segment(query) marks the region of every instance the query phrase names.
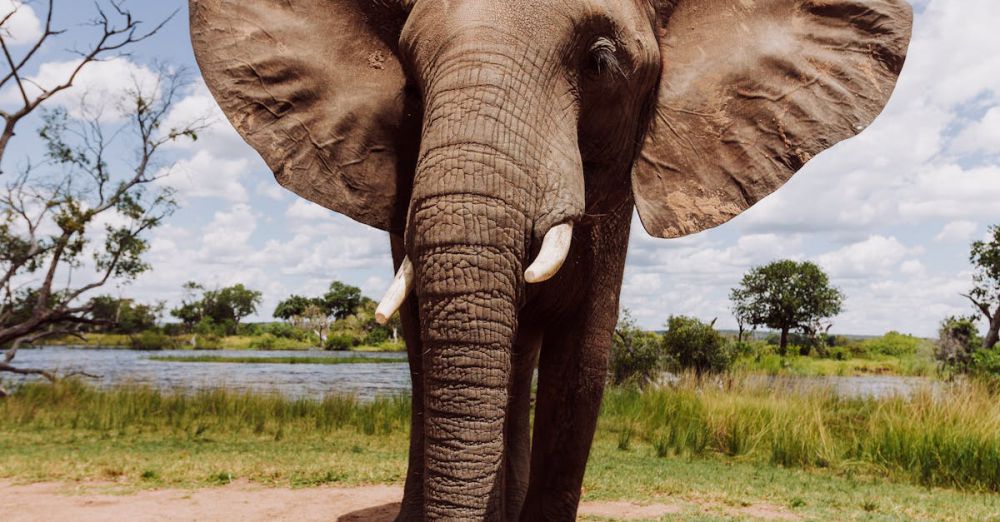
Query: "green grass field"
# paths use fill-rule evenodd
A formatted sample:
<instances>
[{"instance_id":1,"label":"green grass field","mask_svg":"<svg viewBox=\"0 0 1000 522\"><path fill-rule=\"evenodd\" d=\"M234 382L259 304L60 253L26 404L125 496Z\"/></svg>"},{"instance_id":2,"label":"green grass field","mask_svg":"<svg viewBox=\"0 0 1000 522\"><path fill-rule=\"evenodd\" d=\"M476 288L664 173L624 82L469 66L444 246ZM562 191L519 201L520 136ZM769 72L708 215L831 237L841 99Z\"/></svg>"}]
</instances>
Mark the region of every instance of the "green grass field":
<instances>
[{"instance_id":1,"label":"green grass field","mask_svg":"<svg viewBox=\"0 0 1000 522\"><path fill-rule=\"evenodd\" d=\"M165 362L190 363L225 363L248 364L321 364L325 365L348 364L366 364L397 363L406 362L405 357L369 357L359 356L337 357L326 356L308 357L281 356L267 357L251 357L208 355L193 355L191 356L149 356L150 360Z\"/></svg>"},{"instance_id":2,"label":"green grass field","mask_svg":"<svg viewBox=\"0 0 1000 522\"><path fill-rule=\"evenodd\" d=\"M1000 412L995 407L997 396L971 384L903 399L875 400L837 399L820 391L790 393L763 389L737 380L696 385L688 379L677 388L645 392L614 390L608 394L585 484L585 499L680 503L687 508L680 520L726 520L745 506L764 504L779 506L809 520L1000 520L1000 482ZM0 403L0 477L22 481L112 481L127 488L199 487L225 483L237 478L267 485L301 486L400 483L404 476L410 401L403 397L364 402L336 395L320 400L291 400L271 395L208 391L185 395L132 387L102 391L69 381L55 386L37 384L25 386Z\"/></svg>"}]
</instances>

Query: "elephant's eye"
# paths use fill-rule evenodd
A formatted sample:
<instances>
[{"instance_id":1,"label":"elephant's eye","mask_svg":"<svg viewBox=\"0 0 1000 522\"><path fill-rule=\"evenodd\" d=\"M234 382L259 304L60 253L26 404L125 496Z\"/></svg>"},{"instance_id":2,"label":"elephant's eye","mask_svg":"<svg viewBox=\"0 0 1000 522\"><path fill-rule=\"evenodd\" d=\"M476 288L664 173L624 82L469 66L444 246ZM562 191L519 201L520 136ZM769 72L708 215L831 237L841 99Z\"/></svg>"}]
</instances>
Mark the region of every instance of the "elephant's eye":
<instances>
[{"instance_id":1,"label":"elephant's eye","mask_svg":"<svg viewBox=\"0 0 1000 522\"><path fill-rule=\"evenodd\" d=\"M587 67L589 73L602 78L619 78L624 77L624 73L617 55L617 45L611 40L604 37L600 37L593 42L589 50Z\"/></svg>"}]
</instances>

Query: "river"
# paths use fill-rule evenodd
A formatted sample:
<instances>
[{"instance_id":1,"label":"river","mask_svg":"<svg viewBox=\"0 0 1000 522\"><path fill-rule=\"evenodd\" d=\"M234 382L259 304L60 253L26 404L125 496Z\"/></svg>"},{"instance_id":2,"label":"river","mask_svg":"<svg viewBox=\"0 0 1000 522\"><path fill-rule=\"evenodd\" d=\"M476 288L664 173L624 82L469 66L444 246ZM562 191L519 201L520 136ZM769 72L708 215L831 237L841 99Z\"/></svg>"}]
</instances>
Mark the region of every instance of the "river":
<instances>
[{"instance_id":1,"label":"river","mask_svg":"<svg viewBox=\"0 0 1000 522\"><path fill-rule=\"evenodd\" d=\"M207 388L225 388L234 390L274 392L293 397L318 396L331 393L352 394L364 399L380 395L408 393L410 389L408 367L403 353L322 352L318 351L261 351L253 350L201 352L169 350L152 352L121 349L106 349L63 347L43 347L19 350L15 361L18 366L54 369L63 372L78 370L101 376L91 381L100 386L112 386L131 383L153 386L162 389L193 390ZM399 359L400 363L358 364L258 364L167 362L151 360L151 356L191 356L204 354L247 357L366 357Z\"/></svg>"},{"instance_id":2,"label":"river","mask_svg":"<svg viewBox=\"0 0 1000 522\"><path fill-rule=\"evenodd\" d=\"M18 365L65 371L80 370L101 376L93 382L99 386L112 386L130 383L148 385L163 389L194 390L208 388L223 388L242 391L258 391L279 393L291 397L316 397L332 393L352 394L365 400L378 396L407 393L411 390L408 369L403 353L322 352L316 351L264 351L248 350L217 352L167 351L152 352L135 350L57 347L43 347L19 350L16 361ZM934 381L928 378L873 375L868 376L794 377L754 376L771 386L783 386L791 392L823 386L840 395L850 397L906 395L926 386L934 386ZM260 357L288 356L293 357L370 357L399 359L400 363L358 364L248 364L165 362L151 360L150 356L192 356L206 353L223 356Z\"/></svg>"}]
</instances>

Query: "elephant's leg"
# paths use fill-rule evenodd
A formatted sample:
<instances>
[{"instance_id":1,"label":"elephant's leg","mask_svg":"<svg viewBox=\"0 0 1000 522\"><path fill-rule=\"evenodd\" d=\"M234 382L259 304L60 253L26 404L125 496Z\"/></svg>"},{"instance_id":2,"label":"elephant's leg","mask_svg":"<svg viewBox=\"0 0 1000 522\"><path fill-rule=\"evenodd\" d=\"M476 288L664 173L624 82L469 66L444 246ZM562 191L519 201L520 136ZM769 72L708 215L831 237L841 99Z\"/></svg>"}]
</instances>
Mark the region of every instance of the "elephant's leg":
<instances>
[{"instance_id":1,"label":"elephant's leg","mask_svg":"<svg viewBox=\"0 0 1000 522\"><path fill-rule=\"evenodd\" d=\"M585 318L552 328L546 332L539 362L539 381L532 451L529 489L521 519L527 521L575 521L586 466L598 418L607 372L608 351L612 332L606 328L596 328Z\"/></svg>"},{"instance_id":2,"label":"elephant's leg","mask_svg":"<svg viewBox=\"0 0 1000 522\"><path fill-rule=\"evenodd\" d=\"M531 401L531 387L541 341L541 332L520 331L515 342L512 355L512 368L510 396L505 429L505 520L510 521L518 520L528 490L531 444L531 425L530 421Z\"/></svg>"},{"instance_id":3,"label":"elephant's leg","mask_svg":"<svg viewBox=\"0 0 1000 522\"><path fill-rule=\"evenodd\" d=\"M422 355L417 303L411 295L399 310L403 331L403 335L407 348L412 387L411 403L412 407L408 468L404 489L404 496L397 522L410 522L423 520L424 433ZM397 268L404 255L400 239L394 236L392 240L393 254Z\"/></svg>"},{"instance_id":4,"label":"elephant's leg","mask_svg":"<svg viewBox=\"0 0 1000 522\"><path fill-rule=\"evenodd\" d=\"M618 300L624 268L632 206L628 206L603 222L574 236L574 240L600 246L594 253L573 262L575 272L565 274L566 279L556 284L572 287L586 283L576 309L556 322L546 325L539 357L539 378L534 422L529 489L521 520L534 521L575 521L586 466L597 423L606 379L611 342L618 315ZM562 296L573 292L555 291Z\"/></svg>"}]
</instances>

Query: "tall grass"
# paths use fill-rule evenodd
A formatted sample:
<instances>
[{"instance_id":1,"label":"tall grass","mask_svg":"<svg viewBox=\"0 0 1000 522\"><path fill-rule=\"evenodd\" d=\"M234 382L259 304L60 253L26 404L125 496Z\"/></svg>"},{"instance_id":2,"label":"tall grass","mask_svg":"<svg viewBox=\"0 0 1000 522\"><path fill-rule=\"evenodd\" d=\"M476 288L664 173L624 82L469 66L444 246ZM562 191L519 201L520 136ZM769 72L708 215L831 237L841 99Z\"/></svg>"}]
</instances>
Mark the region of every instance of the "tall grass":
<instances>
[{"instance_id":1,"label":"tall grass","mask_svg":"<svg viewBox=\"0 0 1000 522\"><path fill-rule=\"evenodd\" d=\"M330 395L320 399L289 399L276 394L226 391L221 389L200 391L190 394L160 391L148 387L132 386L101 390L73 381L54 384L24 384L16 393L0 402L0 430L21 428L34 430L57 429L88 430L121 434L150 433L182 434L188 436L257 434L281 438L291 433L306 435L322 434L341 429L353 429L367 435L385 435L408 430L411 410L409 397L385 397L364 403L348 395Z\"/></svg>"},{"instance_id":2,"label":"tall grass","mask_svg":"<svg viewBox=\"0 0 1000 522\"><path fill-rule=\"evenodd\" d=\"M770 388L759 381L739 377L699 384L687 377L674 387L641 391L616 388L607 394L602 417L602 429L621 434L627 430L630 445L637 440L647 441L658 456L720 454L740 459L766 461L788 467L828 467L847 470L862 467L891 474L926 485L959 487L1000 492L1000 410L997 395L984 387L968 383L922 391L908 397L899 396L885 399L839 397L830 390Z\"/></svg>"},{"instance_id":3,"label":"tall grass","mask_svg":"<svg viewBox=\"0 0 1000 522\"><path fill-rule=\"evenodd\" d=\"M982 491L1000 491L1000 395L974 383L944 385L908 396L879 399L839 397L831 391L813 388L770 387L760 378L729 377L699 382L687 376L672 387L644 390L613 388L607 392L599 428L623 451L652 451L650 456L723 457L748 462L769 462L780 466L875 472L930 486L946 486ZM55 384L26 384L0 402L0 434L25 431L61 433L67 430L100 436L150 435L178 441L206 439L233 441L254 437L309 440L345 429L366 436L405 437L410 418L410 400L402 396L363 402L349 396L333 395L320 399L290 399L275 395L212 390L191 393L163 392L141 386L100 390L73 381Z\"/></svg>"}]
</instances>

